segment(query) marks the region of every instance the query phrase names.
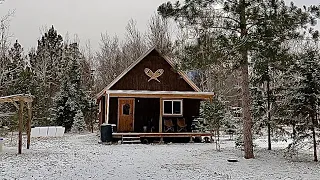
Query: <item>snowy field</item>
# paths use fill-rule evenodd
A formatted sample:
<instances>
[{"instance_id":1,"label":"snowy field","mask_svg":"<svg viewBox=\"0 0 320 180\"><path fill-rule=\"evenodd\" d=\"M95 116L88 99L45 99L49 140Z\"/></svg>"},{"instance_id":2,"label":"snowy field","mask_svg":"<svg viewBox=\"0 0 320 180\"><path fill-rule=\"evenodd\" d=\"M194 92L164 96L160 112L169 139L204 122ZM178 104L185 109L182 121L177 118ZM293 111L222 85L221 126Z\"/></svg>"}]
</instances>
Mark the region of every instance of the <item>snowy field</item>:
<instances>
[{"instance_id":1,"label":"snowy field","mask_svg":"<svg viewBox=\"0 0 320 180\"><path fill-rule=\"evenodd\" d=\"M255 143L259 145L255 150L256 159L246 160L242 158L243 155L241 150L234 148L234 142L227 140L222 141L221 146L221 152L215 151L215 144L204 144L200 143L190 144L142 145L144 144L132 145L104 145L98 144L98 139L95 134L75 135L68 134L63 137L42 139L32 138L30 150L23 148L23 154L17 156L17 148L15 144L6 139L6 146L4 152L0 153L0 179L113 179L117 179L121 180L130 179L213 179L221 180L228 179L250 179L254 180L265 179L271 180L276 179L283 179L287 180L296 179L316 180L320 179L320 164L312 162L312 157L308 154L301 154L293 159L284 157L282 148L286 145L284 142L274 144L275 146L274 150L268 152L262 145L266 145L266 140L262 139L257 140ZM226 162L230 158L237 158L240 162Z\"/></svg>"}]
</instances>

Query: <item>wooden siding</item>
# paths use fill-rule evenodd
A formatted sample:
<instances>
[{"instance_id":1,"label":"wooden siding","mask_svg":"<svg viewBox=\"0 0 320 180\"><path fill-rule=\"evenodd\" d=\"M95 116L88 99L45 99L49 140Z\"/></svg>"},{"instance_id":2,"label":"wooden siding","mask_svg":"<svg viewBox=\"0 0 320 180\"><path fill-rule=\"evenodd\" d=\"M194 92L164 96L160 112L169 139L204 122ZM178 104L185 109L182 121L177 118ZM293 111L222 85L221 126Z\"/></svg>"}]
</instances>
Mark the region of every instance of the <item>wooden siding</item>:
<instances>
[{"instance_id":1,"label":"wooden siding","mask_svg":"<svg viewBox=\"0 0 320 180\"><path fill-rule=\"evenodd\" d=\"M141 90L162 91L194 91L194 89L179 75L163 57L161 57L157 51L154 50L148 55L139 63L115 84L109 89L114 90ZM145 73L143 69L148 68L154 73L159 69L163 69L164 73L158 78L159 82L155 80L147 81L150 79Z\"/></svg>"}]
</instances>

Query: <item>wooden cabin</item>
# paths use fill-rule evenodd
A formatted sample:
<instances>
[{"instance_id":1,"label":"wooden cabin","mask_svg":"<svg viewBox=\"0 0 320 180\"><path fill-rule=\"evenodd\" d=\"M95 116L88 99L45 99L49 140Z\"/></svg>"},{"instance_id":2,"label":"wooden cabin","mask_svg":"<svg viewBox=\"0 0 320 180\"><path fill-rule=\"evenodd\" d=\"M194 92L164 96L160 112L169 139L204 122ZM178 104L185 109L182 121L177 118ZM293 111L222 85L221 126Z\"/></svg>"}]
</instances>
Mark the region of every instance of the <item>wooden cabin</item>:
<instances>
[{"instance_id":1,"label":"wooden cabin","mask_svg":"<svg viewBox=\"0 0 320 180\"><path fill-rule=\"evenodd\" d=\"M151 48L132 64L97 95L97 99L99 104L99 123L115 124L117 133L182 133L191 132L191 125L194 117L199 116L200 100L209 100L215 95L211 92L201 92L199 88L189 79L185 73L174 69L174 63L167 58L161 55L155 48ZM185 129L180 127L185 125Z\"/></svg>"}]
</instances>

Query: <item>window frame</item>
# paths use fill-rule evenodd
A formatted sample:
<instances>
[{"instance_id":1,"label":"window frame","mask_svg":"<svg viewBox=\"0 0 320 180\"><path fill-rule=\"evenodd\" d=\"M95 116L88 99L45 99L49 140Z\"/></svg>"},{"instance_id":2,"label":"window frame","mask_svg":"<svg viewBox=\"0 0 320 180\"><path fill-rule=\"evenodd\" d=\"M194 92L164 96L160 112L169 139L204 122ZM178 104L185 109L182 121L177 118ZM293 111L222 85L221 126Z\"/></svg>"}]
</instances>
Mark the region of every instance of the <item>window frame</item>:
<instances>
[{"instance_id":1,"label":"window frame","mask_svg":"<svg viewBox=\"0 0 320 180\"><path fill-rule=\"evenodd\" d=\"M128 103L124 104L122 106L122 115L124 116L128 116L132 113L130 113L132 107L130 107L132 106ZM127 104L128 105L129 109L128 110L128 114L123 113L125 112L124 109L124 108Z\"/></svg>"},{"instance_id":2,"label":"window frame","mask_svg":"<svg viewBox=\"0 0 320 180\"><path fill-rule=\"evenodd\" d=\"M162 115L165 116L183 116L183 100L181 99L163 99L162 102ZM172 109L171 111L172 113L170 114L165 113L164 111L165 107L163 106L165 106L165 102L171 102ZM174 102L180 102L180 113L178 114L174 114L173 111L174 113L173 109L174 111Z\"/></svg>"}]
</instances>

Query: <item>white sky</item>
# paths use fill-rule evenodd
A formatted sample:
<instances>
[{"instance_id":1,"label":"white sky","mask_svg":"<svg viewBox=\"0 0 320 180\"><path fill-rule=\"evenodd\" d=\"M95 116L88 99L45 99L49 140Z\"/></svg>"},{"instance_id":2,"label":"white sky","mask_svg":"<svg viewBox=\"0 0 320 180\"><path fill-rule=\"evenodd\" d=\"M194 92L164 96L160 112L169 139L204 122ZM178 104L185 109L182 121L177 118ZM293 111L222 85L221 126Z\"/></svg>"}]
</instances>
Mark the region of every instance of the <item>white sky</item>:
<instances>
[{"instance_id":1,"label":"white sky","mask_svg":"<svg viewBox=\"0 0 320 180\"><path fill-rule=\"evenodd\" d=\"M77 34L83 46L85 41L89 39L94 50L98 48L100 39L100 34L107 31L111 35L117 34L120 38L124 38L125 28L128 21L132 18L136 20L138 29L144 32L147 28L147 23L151 15L155 13L158 6L164 2L169 0L6 0L0 7L0 15L2 16L10 10L15 10L15 15L10 24L10 30L16 40L17 38L27 51L29 48L37 45L37 40L41 35L41 29L53 25L63 37L68 32L70 35ZM298 5L302 5L319 4L319 0L293 0ZM176 0L170 0L174 2Z\"/></svg>"}]
</instances>

